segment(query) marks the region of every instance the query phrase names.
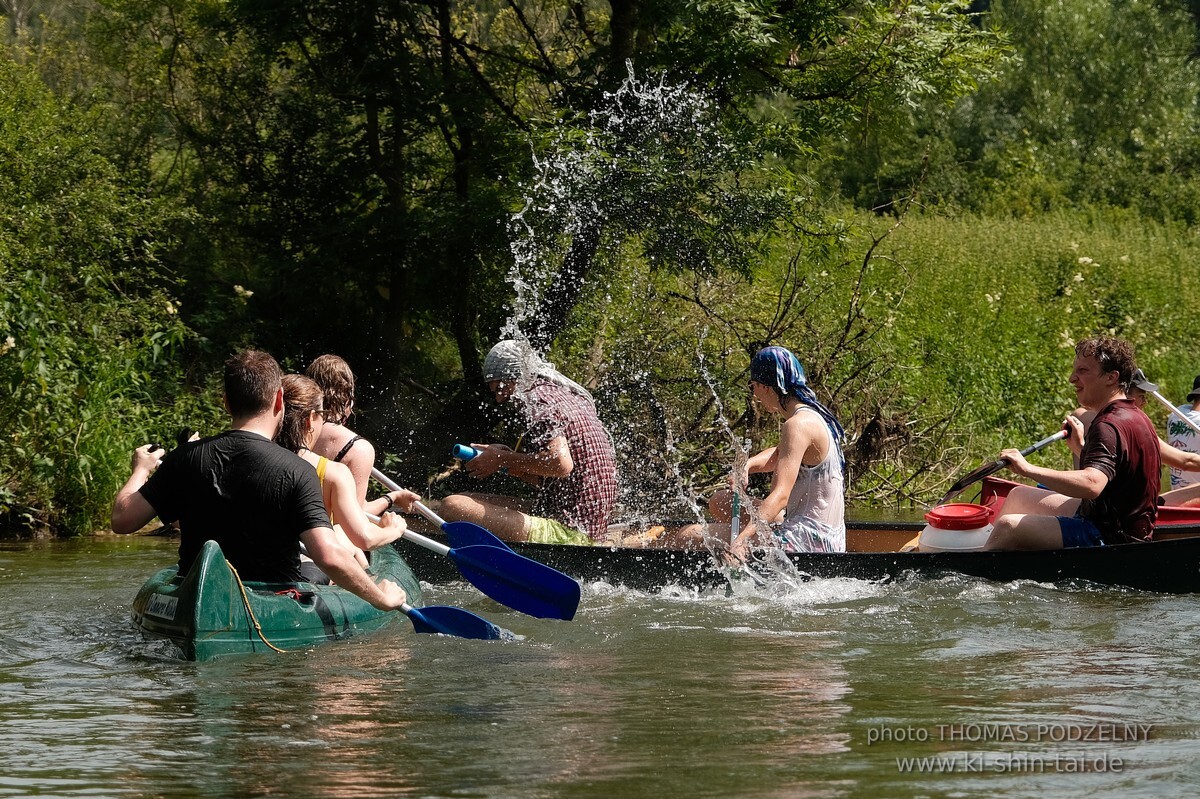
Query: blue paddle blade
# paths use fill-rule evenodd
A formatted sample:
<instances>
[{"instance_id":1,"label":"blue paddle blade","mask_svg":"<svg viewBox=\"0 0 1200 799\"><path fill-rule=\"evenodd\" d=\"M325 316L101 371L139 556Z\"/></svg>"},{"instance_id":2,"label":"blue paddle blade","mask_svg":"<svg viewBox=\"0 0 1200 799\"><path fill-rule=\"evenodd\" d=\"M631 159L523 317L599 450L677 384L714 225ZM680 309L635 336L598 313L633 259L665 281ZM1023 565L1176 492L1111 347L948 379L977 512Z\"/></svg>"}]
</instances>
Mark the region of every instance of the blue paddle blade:
<instances>
[{"instance_id":1,"label":"blue paddle blade","mask_svg":"<svg viewBox=\"0 0 1200 799\"><path fill-rule=\"evenodd\" d=\"M414 629L419 633L442 634L470 639L487 640L499 640L505 637L505 631L485 619L460 608L448 606L429 606L422 608L413 608L405 612L413 622ZM514 637L509 632L508 637Z\"/></svg>"},{"instance_id":2,"label":"blue paddle blade","mask_svg":"<svg viewBox=\"0 0 1200 799\"><path fill-rule=\"evenodd\" d=\"M451 548L458 548L472 546L490 546L511 551L507 544L482 526L469 522L458 521L444 523L442 527Z\"/></svg>"},{"instance_id":3,"label":"blue paddle blade","mask_svg":"<svg viewBox=\"0 0 1200 799\"><path fill-rule=\"evenodd\" d=\"M574 617L580 598L580 586L578 582L559 571L507 549L477 545L450 550L448 554L465 578L491 599L533 617L569 620Z\"/></svg>"}]
</instances>

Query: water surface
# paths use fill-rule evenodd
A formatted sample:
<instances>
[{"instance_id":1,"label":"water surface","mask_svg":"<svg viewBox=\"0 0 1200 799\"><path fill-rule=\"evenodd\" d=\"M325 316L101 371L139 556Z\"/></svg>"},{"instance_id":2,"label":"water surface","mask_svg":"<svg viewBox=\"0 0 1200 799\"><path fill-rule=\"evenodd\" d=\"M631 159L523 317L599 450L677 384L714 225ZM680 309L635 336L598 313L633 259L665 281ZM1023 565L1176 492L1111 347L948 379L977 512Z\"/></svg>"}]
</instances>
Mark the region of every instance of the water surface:
<instances>
[{"instance_id":1,"label":"water surface","mask_svg":"<svg viewBox=\"0 0 1200 799\"><path fill-rule=\"evenodd\" d=\"M426 603L461 605L523 636L516 642L477 642L414 634L405 618L379 635L282 655L239 657L199 664L178 661L162 642L143 642L129 624L129 601L145 576L173 560L174 542L150 538L105 538L0 547L0 796L146 796L699 797L1188 796L1200 793L1200 602L1196 597L955 579L887 584L834 580L702 593L678 590L649 595L597 583L585 586L580 614L574 622L535 620L501 608L463 584L429 589Z\"/></svg>"}]
</instances>

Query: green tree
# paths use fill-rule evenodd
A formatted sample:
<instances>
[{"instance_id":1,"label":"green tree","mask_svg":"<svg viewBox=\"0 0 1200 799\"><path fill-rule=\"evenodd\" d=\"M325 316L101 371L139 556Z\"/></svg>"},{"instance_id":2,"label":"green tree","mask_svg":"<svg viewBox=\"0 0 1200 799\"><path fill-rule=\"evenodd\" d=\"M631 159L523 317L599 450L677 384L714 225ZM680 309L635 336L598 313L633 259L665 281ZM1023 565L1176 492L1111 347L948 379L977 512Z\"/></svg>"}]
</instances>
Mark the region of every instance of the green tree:
<instances>
[{"instance_id":1,"label":"green tree","mask_svg":"<svg viewBox=\"0 0 1200 799\"><path fill-rule=\"evenodd\" d=\"M172 351L187 338L159 256L171 243L170 229L182 218L165 203L147 197L124 182L112 164L99 153L96 116L55 99L31 70L0 58L0 218L0 380L5 398L0 405L0 527L54 528L70 532L90 531L103 524L112 495L128 470L128 440L162 439L170 427L172 406L190 406L194 419L203 419L205 403L186 396L178 400L180 371Z\"/></svg>"},{"instance_id":2,"label":"green tree","mask_svg":"<svg viewBox=\"0 0 1200 799\"><path fill-rule=\"evenodd\" d=\"M221 267L200 260L191 274L194 288L216 275L254 290L253 310L271 321L276 340L359 349L362 341L387 341L395 364L445 334L468 375L476 373L481 334L488 339L504 318L508 267L506 217L519 204L514 177L528 175L530 145L557 139L549 131L577 130L579 141L589 136L589 117L627 76L627 65L710 96L725 140L738 152L722 175L672 160L699 182L658 173L639 183L643 163L617 164L608 187L637 201L670 196L662 214L697 223L658 264L677 269L728 263L738 242L719 229L728 220L707 192L771 183L782 186L824 138L927 95L957 95L973 86L996 58L991 35L971 26L963 4L926 2L656 3L633 0L592 5L572 3L260 3L248 2L162 5L115 1L94 29L109 48L110 64L152 60L160 70L126 70L140 86L157 85L174 121L156 149L178 143L196 154L173 173L205 216L221 223L209 235ZM552 342L582 295L602 237L645 241L652 251L667 239L663 225L600 217L566 244L561 289L546 292L540 316L554 322L540 337ZM339 321L314 332L312 318L337 296ZM757 236L781 216L792 217L796 203L780 202L759 220ZM637 143L610 138L616 162ZM750 235L743 252L752 254L757 235Z\"/></svg>"},{"instance_id":3,"label":"green tree","mask_svg":"<svg viewBox=\"0 0 1200 799\"><path fill-rule=\"evenodd\" d=\"M1030 214L1050 210L1096 206L1130 207L1157 219L1200 220L1200 193L1196 188L1200 133L1197 127L1200 96L1200 71L1194 59L1198 29L1182 4L1118 0L1067 0L1050 4L1028 0L993 1L989 22L1010 36L1015 55L996 78L951 107L926 103L913 111L909 136L868 136L845 153L845 191L863 206L882 207L923 179L922 195L931 203L997 213Z\"/></svg>"}]
</instances>

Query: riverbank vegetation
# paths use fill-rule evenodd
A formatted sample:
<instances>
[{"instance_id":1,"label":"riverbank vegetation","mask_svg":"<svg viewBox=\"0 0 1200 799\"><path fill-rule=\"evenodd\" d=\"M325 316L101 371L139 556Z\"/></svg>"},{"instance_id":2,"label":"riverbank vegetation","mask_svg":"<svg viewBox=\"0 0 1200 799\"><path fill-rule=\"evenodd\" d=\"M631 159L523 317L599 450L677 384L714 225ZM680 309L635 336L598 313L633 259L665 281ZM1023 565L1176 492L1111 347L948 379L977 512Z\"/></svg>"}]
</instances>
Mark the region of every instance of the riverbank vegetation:
<instances>
[{"instance_id":1,"label":"riverbank vegetation","mask_svg":"<svg viewBox=\"0 0 1200 799\"><path fill-rule=\"evenodd\" d=\"M496 422L478 381L480 356L514 319L568 373L591 385L621 451L627 513L676 516L722 475L737 446L768 442L772 428L746 402L748 355L767 342L792 347L850 432L851 492L859 502L929 501L957 471L1052 432L1074 401L1066 379L1074 339L1104 331L1132 339L1147 373L1180 399L1200 365L1193 353L1200 223L1197 24L1187 4L1114 1L812 4L767 9L760 4L451 4L448 0L387 10L354 4L6 2L7 50L0 63L0 371L8 396L0 405L0 529L80 533L105 525L108 499L127 474L129 450L148 439L169 444L180 427L217 431L222 421L213 379L232 348L260 345L294 369L326 350L346 356L361 376L358 428L373 438L403 481L437 495L461 478L441 473L450 443L485 438Z\"/></svg>"}]
</instances>

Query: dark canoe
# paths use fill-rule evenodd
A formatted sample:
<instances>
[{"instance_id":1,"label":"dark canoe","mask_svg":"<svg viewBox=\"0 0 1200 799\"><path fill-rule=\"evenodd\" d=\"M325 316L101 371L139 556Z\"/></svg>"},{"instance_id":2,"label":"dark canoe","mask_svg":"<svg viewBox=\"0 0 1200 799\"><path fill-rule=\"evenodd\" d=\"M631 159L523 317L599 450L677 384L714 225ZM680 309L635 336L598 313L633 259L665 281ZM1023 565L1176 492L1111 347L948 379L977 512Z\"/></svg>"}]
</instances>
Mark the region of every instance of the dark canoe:
<instances>
[{"instance_id":1,"label":"dark canoe","mask_svg":"<svg viewBox=\"0 0 1200 799\"><path fill-rule=\"evenodd\" d=\"M289 584L240 583L215 541L208 541L189 573L180 580L175 567L161 570L144 584L133 601L133 622L146 637L172 640L188 660L207 660L226 655L269 651L305 649L320 643L374 631L397 620L399 613L380 611L342 588L305 583ZM371 575L398 583L408 594L410 604L420 605L420 588L411 570L397 551L386 546L371 555Z\"/></svg>"},{"instance_id":2,"label":"dark canoe","mask_svg":"<svg viewBox=\"0 0 1200 799\"><path fill-rule=\"evenodd\" d=\"M910 577L936 578L951 575L967 575L999 581L1028 580L1046 583L1076 581L1165 593L1200 593L1200 508L1165 509L1153 542L1104 547L1041 552L904 552L899 550L922 530L924 522L849 523L846 553L788 553L788 558L799 574L813 578L841 577L877 581ZM514 543L514 550L583 581L600 581L651 592L672 585L703 589L727 584L728 578L708 552L613 546L584 547ZM458 580L457 574L446 560L402 541L398 546L424 581L435 582ZM1003 481L993 481L985 488L982 502L1000 498L1007 487Z\"/></svg>"}]
</instances>

